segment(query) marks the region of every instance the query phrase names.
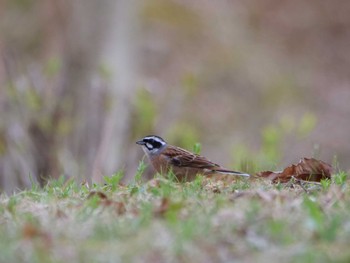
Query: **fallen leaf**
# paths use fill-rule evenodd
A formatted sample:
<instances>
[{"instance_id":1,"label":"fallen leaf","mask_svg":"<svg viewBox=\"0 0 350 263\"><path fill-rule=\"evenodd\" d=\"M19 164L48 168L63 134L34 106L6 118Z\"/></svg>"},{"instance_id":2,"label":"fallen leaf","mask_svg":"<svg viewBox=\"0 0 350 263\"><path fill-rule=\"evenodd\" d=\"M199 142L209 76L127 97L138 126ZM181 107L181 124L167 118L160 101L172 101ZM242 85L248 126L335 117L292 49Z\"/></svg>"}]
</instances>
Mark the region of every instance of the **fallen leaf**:
<instances>
[{"instance_id":1,"label":"fallen leaf","mask_svg":"<svg viewBox=\"0 0 350 263\"><path fill-rule=\"evenodd\" d=\"M23 238L30 239L37 237L40 237L42 235L42 231L36 226L30 223L26 223L23 227L22 230L22 234Z\"/></svg>"},{"instance_id":2,"label":"fallen leaf","mask_svg":"<svg viewBox=\"0 0 350 263\"><path fill-rule=\"evenodd\" d=\"M126 210L125 204L123 202L115 201L111 199L109 199L105 193L98 191L91 191L88 196L88 198L90 198L94 196L98 196L101 200L100 199L99 204L105 207L113 207L119 216L125 214Z\"/></svg>"},{"instance_id":3,"label":"fallen leaf","mask_svg":"<svg viewBox=\"0 0 350 263\"><path fill-rule=\"evenodd\" d=\"M122 202L116 202L116 200L113 204L115 208L118 215L121 215L125 214L126 210L125 204Z\"/></svg>"},{"instance_id":4,"label":"fallen leaf","mask_svg":"<svg viewBox=\"0 0 350 263\"><path fill-rule=\"evenodd\" d=\"M170 206L170 202L169 198L164 197L164 199L163 197L160 204L154 211L154 213L157 215L163 216L168 210Z\"/></svg>"},{"instance_id":5,"label":"fallen leaf","mask_svg":"<svg viewBox=\"0 0 350 263\"><path fill-rule=\"evenodd\" d=\"M98 191L91 191L88 196L87 198L89 199L90 198L94 196L97 196L101 199L108 199L107 195L105 193Z\"/></svg>"},{"instance_id":6,"label":"fallen leaf","mask_svg":"<svg viewBox=\"0 0 350 263\"><path fill-rule=\"evenodd\" d=\"M58 209L57 209L56 213L56 217L59 218L67 218L67 216L62 210Z\"/></svg>"},{"instance_id":7,"label":"fallen leaf","mask_svg":"<svg viewBox=\"0 0 350 263\"><path fill-rule=\"evenodd\" d=\"M293 164L287 167L282 171L266 171L260 172L256 174L258 177L262 177L267 178L275 182L280 182L284 183L287 182L293 178L300 180L307 181L311 181L318 182L322 180L322 179L331 178L332 166L322 161L311 158L302 158L298 164Z\"/></svg>"},{"instance_id":8,"label":"fallen leaf","mask_svg":"<svg viewBox=\"0 0 350 263\"><path fill-rule=\"evenodd\" d=\"M50 235L46 232L44 231L38 226L28 222L29 223L25 223L22 229L22 237L27 240L37 239L41 239L42 240L45 247L51 247L52 245L52 239Z\"/></svg>"}]
</instances>

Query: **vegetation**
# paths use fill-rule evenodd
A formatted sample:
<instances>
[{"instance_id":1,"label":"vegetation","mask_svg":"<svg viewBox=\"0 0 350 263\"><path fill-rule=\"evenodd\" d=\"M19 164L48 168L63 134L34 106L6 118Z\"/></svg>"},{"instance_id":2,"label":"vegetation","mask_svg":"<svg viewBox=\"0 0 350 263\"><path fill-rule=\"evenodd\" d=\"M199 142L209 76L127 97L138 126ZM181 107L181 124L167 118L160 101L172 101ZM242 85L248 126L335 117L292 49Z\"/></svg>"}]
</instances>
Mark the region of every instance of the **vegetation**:
<instances>
[{"instance_id":1,"label":"vegetation","mask_svg":"<svg viewBox=\"0 0 350 263\"><path fill-rule=\"evenodd\" d=\"M0 189L9 193L32 186L27 174L33 175L31 179L45 186L49 177L57 179L61 175L101 183L101 175L109 175L123 168L125 181L131 181L134 175L133 164L142 157L142 151L135 147L135 141L148 134L157 134L174 144L190 150L196 141L202 141L205 156L229 168L251 172L279 168L304 157L315 157L329 162L336 153L343 170L348 169L347 163L350 158L350 148L347 144L350 132L350 75L347 70L350 66L349 46L350 40L350 1L301 1L241 0L235 1L157 0L135 1L86 1L2 0L0 6Z\"/></svg>"},{"instance_id":2,"label":"vegetation","mask_svg":"<svg viewBox=\"0 0 350 263\"><path fill-rule=\"evenodd\" d=\"M0 222L0 262L286 262L350 262L350 216L349 171L338 172L349 168L350 148L347 143L350 132L350 75L347 71L350 67L350 1L270 1L182 1L168 0L124 1L63 1L3 0L0 5ZM178 183L171 173L166 178L153 175L142 161L137 170L135 164L143 154L134 141L148 134L158 134L172 144L200 153L203 145L204 155L228 168L249 173L263 172L268 178L235 178L230 181L212 181L199 177L192 183ZM331 160L334 155L334 171L327 165L314 159ZM305 182L316 175L319 181L315 183ZM275 172L299 159L299 163ZM80 181L95 182L89 187Z\"/></svg>"},{"instance_id":3,"label":"vegetation","mask_svg":"<svg viewBox=\"0 0 350 263\"><path fill-rule=\"evenodd\" d=\"M36 186L29 190L19 192L11 196L2 195L0 210L0 230L1 262L224 262L232 261L262 262L350 262L350 252L347 248L350 241L350 193L348 176L343 172L333 175L332 179L300 186L292 183L282 184L271 184L269 180L237 178L232 182L212 181L199 177L194 182L181 184L172 179L159 176L146 183L140 181L140 176L144 169L144 163L140 164L137 179L127 185L120 184L121 173L105 178L106 184L96 184L89 188L85 185L79 185L74 181L64 181L63 177L49 182L43 189Z\"/></svg>"}]
</instances>

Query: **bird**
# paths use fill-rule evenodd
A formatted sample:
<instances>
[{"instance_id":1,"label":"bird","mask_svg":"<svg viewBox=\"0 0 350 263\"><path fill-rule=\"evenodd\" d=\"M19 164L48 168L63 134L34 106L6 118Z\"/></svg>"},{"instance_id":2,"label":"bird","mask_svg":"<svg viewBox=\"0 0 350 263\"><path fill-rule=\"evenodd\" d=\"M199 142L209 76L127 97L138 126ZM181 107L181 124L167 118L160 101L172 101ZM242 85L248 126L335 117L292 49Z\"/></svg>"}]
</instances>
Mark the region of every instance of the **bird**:
<instances>
[{"instance_id":1,"label":"bird","mask_svg":"<svg viewBox=\"0 0 350 263\"><path fill-rule=\"evenodd\" d=\"M211 161L205 157L191 152L176 146L170 145L162 138L156 135L148 135L137 141L136 144L141 145L143 150L149 159L152 165L157 172L161 174L167 174L171 171L179 181L191 181L196 178L197 175L202 175L210 177L217 175L233 175L249 177L249 174L230 170L223 167Z\"/></svg>"}]
</instances>

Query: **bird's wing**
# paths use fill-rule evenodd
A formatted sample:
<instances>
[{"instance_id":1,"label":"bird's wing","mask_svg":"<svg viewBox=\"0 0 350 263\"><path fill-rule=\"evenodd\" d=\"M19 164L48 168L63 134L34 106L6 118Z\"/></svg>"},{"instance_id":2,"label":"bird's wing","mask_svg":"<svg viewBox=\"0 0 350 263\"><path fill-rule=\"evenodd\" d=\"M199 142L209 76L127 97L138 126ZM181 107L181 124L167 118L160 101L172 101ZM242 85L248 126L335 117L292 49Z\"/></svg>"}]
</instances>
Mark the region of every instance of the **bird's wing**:
<instances>
[{"instance_id":1,"label":"bird's wing","mask_svg":"<svg viewBox=\"0 0 350 263\"><path fill-rule=\"evenodd\" d=\"M177 147L173 147L169 146L167 149L166 154L172 164L172 165L180 167L188 167L206 169L204 168L211 169L221 167L217 164L212 162L206 158L200 155L197 155L183 149Z\"/></svg>"}]
</instances>

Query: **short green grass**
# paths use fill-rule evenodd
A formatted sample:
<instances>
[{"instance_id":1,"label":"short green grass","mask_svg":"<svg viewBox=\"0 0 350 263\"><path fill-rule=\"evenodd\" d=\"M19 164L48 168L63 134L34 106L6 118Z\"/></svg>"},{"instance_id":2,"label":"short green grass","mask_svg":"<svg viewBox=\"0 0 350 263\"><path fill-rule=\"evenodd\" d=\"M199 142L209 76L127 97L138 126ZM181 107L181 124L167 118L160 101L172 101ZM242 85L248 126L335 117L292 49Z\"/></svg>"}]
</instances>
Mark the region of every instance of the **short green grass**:
<instances>
[{"instance_id":1,"label":"short green grass","mask_svg":"<svg viewBox=\"0 0 350 263\"><path fill-rule=\"evenodd\" d=\"M109 178L105 178L106 184L94 185L89 189L72 181L65 182L62 178L51 182L42 189L38 187L9 196L2 195L0 199L0 262L345 262L350 262L350 197L349 182L345 173L334 175L332 180L324 181L319 184L274 184L264 180L239 178L232 182L209 181L199 177L191 183L178 183L173 180L158 177L146 183L141 182L140 176L133 182L127 185L118 184L122 176L118 173ZM137 172L142 173L143 167Z\"/></svg>"}]
</instances>

